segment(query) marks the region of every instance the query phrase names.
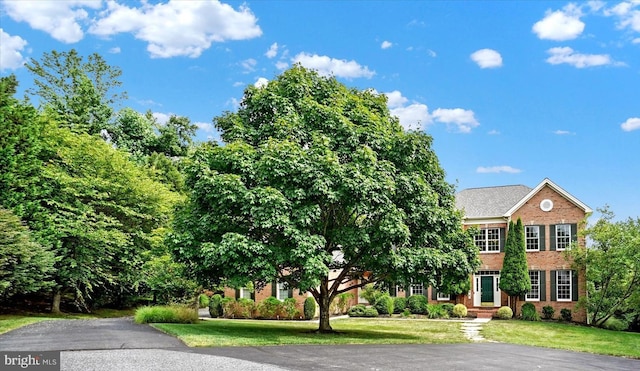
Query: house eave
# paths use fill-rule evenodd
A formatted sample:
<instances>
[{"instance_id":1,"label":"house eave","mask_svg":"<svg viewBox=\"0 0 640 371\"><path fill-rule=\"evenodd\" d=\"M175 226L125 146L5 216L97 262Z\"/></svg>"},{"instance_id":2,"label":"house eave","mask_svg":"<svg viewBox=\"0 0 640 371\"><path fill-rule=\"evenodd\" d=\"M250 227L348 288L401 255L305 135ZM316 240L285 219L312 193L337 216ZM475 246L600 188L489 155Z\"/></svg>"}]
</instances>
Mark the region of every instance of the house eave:
<instances>
[{"instance_id":1,"label":"house eave","mask_svg":"<svg viewBox=\"0 0 640 371\"><path fill-rule=\"evenodd\" d=\"M548 178L546 178L533 189L524 197L503 215L504 218L509 218L519 209L525 204L543 188L543 187L548 186L572 203L576 206L583 210L586 215L589 215L593 212L591 208L576 198L559 186L557 185Z\"/></svg>"}]
</instances>

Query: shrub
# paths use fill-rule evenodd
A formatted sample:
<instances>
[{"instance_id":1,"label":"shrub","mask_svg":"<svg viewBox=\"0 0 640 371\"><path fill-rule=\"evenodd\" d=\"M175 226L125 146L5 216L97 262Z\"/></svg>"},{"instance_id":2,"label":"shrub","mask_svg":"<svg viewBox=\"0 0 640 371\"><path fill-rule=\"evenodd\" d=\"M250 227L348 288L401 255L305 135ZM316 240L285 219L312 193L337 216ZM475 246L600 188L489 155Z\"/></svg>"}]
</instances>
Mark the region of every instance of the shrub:
<instances>
[{"instance_id":1,"label":"shrub","mask_svg":"<svg viewBox=\"0 0 640 371\"><path fill-rule=\"evenodd\" d=\"M209 300L209 313L212 318L216 318L221 317L223 316L222 297L220 294L214 294Z\"/></svg>"},{"instance_id":2,"label":"shrub","mask_svg":"<svg viewBox=\"0 0 640 371\"><path fill-rule=\"evenodd\" d=\"M253 300L249 299L243 298L236 300L233 298L228 298L226 297L222 300L223 312L225 318L253 318L253 312L255 308L255 304Z\"/></svg>"},{"instance_id":3,"label":"shrub","mask_svg":"<svg viewBox=\"0 0 640 371\"><path fill-rule=\"evenodd\" d=\"M347 312L349 303L354 297L355 296L351 293L342 293L337 295L334 299L336 302L336 306L339 312L339 314L343 314Z\"/></svg>"},{"instance_id":4,"label":"shrub","mask_svg":"<svg viewBox=\"0 0 640 371\"><path fill-rule=\"evenodd\" d=\"M379 314L389 314L389 315L393 313L394 304L393 303L393 298L392 298L387 294L384 295L378 298L374 306L375 308Z\"/></svg>"},{"instance_id":5,"label":"shrub","mask_svg":"<svg viewBox=\"0 0 640 371\"><path fill-rule=\"evenodd\" d=\"M572 319L572 313L570 309L564 308L560 310L560 312L562 320L567 321L571 321Z\"/></svg>"},{"instance_id":6,"label":"shrub","mask_svg":"<svg viewBox=\"0 0 640 371\"><path fill-rule=\"evenodd\" d=\"M459 318L466 317L467 315L467 307L463 304L456 304L454 307L452 312L454 316L458 317Z\"/></svg>"},{"instance_id":7,"label":"shrub","mask_svg":"<svg viewBox=\"0 0 640 371\"><path fill-rule=\"evenodd\" d=\"M378 289L373 285L375 284L366 284L362 289L360 296L366 300L371 305L375 305L375 304L379 298L386 294L382 291Z\"/></svg>"},{"instance_id":8,"label":"shrub","mask_svg":"<svg viewBox=\"0 0 640 371\"><path fill-rule=\"evenodd\" d=\"M540 317L536 309L534 304L527 302L522 305L521 310L521 316L523 320L532 321L540 321Z\"/></svg>"},{"instance_id":9,"label":"shrub","mask_svg":"<svg viewBox=\"0 0 640 371\"><path fill-rule=\"evenodd\" d=\"M551 306L547 305L542 308L542 317L545 319L552 319L554 315L555 311L555 309Z\"/></svg>"},{"instance_id":10,"label":"shrub","mask_svg":"<svg viewBox=\"0 0 640 371\"><path fill-rule=\"evenodd\" d=\"M348 315L351 317L362 317L366 308L365 305L361 304L359 304L352 306L348 311Z\"/></svg>"},{"instance_id":11,"label":"shrub","mask_svg":"<svg viewBox=\"0 0 640 371\"><path fill-rule=\"evenodd\" d=\"M269 319L273 319L278 317L283 310L283 303L275 297L272 296L267 298L261 302L257 306L257 316L260 318Z\"/></svg>"},{"instance_id":12,"label":"shrub","mask_svg":"<svg viewBox=\"0 0 640 371\"><path fill-rule=\"evenodd\" d=\"M307 320L314 318L316 310L316 302L314 297L307 297L305 300L303 310L304 314L304 318Z\"/></svg>"},{"instance_id":13,"label":"shrub","mask_svg":"<svg viewBox=\"0 0 640 371\"><path fill-rule=\"evenodd\" d=\"M414 314L426 314L428 301L424 295L411 295L407 300L407 308Z\"/></svg>"},{"instance_id":14,"label":"shrub","mask_svg":"<svg viewBox=\"0 0 640 371\"><path fill-rule=\"evenodd\" d=\"M210 298L206 294L202 293L198 296L199 309L200 308L206 308L209 306Z\"/></svg>"},{"instance_id":15,"label":"shrub","mask_svg":"<svg viewBox=\"0 0 640 371\"><path fill-rule=\"evenodd\" d=\"M435 304L427 304L427 314L428 318L434 319L439 318L448 318L448 312L441 306L443 305Z\"/></svg>"},{"instance_id":16,"label":"shrub","mask_svg":"<svg viewBox=\"0 0 640 371\"><path fill-rule=\"evenodd\" d=\"M379 313L378 312L374 307L366 307L364 311L363 317L378 317Z\"/></svg>"},{"instance_id":17,"label":"shrub","mask_svg":"<svg viewBox=\"0 0 640 371\"><path fill-rule=\"evenodd\" d=\"M411 311L407 308L405 308L402 313L402 316L405 317L409 317L411 315Z\"/></svg>"},{"instance_id":18,"label":"shrub","mask_svg":"<svg viewBox=\"0 0 640 371\"><path fill-rule=\"evenodd\" d=\"M441 304L441 306L446 312L449 317L453 316L454 314L453 315L454 304L450 303L445 303Z\"/></svg>"},{"instance_id":19,"label":"shrub","mask_svg":"<svg viewBox=\"0 0 640 371\"><path fill-rule=\"evenodd\" d=\"M613 317L611 317L605 321L601 326L603 328L614 331L624 331L628 329L629 325L626 321Z\"/></svg>"},{"instance_id":20,"label":"shrub","mask_svg":"<svg viewBox=\"0 0 640 371\"><path fill-rule=\"evenodd\" d=\"M284 300L283 305L284 315L285 313L286 318L291 319L296 318L299 311L297 307L297 302L295 298L288 298Z\"/></svg>"},{"instance_id":21,"label":"shrub","mask_svg":"<svg viewBox=\"0 0 640 371\"><path fill-rule=\"evenodd\" d=\"M192 307L177 305L173 305L171 306L145 306L137 309L135 315L135 322L140 324L145 323L181 323L186 324L191 323L195 323L199 320L197 311Z\"/></svg>"},{"instance_id":22,"label":"shrub","mask_svg":"<svg viewBox=\"0 0 640 371\"><path fill-rule=\"evenodd\" d=\"M501 306L503 307L499 308L496 314L497 314L498 318L503 319L511 319L513 316L513 312L511 308L507 306Z\"/></svg>"},{"instance_id":23,"label":"shrub","mask_svg":"<svg viewBox=\"0 0 640 371\"><path fill-rule=\"evenodd\" d=\"M393 299L394 305L394 313L398 314L403 312L406 308L407 300L405 297L397 297Z\"/></svg>"}]
</instances>

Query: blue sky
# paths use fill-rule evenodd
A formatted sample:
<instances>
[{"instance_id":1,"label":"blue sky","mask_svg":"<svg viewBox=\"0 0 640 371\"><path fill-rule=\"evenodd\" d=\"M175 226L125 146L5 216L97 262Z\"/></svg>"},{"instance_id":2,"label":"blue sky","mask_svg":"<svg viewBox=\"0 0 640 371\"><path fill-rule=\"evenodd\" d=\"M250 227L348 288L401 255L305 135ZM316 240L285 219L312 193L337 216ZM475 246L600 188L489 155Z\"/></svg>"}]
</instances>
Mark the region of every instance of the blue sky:
<instances>
[{"instance_id":1,"label":"blue sky","mask_svg":"<svg viewBox=\"0 0 640 371\"><path fill-rule=\"evenodd\" d=\"M459 189L475 187L520 184L536 187L546 176L595 210L608 204L620 219L640 217L640 1L255 1L48 1L8 0L0 4L0 74L16 74L23 90L31 86L33 78L22 65L31 58L39 59L44 52L76 49L83 56L96 52L123 71L122 80L130 99L122 105L144 112L151 109L161 121L172 114L186 116L199 125L198 139L218 138L211 119L238 106L244 87L270 80L297 61L324 74L332 74L348 86L377 91L389 95L389 107L407 129L424 130L434 137L434 147L449 180Z\"/></svg>"}]
</instances>

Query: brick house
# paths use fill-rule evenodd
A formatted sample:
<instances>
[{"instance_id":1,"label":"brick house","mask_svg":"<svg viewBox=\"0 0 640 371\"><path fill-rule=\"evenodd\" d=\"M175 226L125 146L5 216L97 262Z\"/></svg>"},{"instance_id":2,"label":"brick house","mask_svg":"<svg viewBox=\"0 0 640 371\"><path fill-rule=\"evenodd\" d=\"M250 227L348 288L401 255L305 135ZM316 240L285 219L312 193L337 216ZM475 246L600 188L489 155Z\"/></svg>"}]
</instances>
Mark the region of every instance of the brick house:
<instances>
[{"instance_id":1,"label":"brick house","mask_svg":"<svg viewBox=\"0 0 640 371\"><path fill-rule=\"evenodd\" d=\"M548 179L545 179L533 189L523 185L503 186L467 189L460 191L456 196L456 206L464 212L463 228L476 227L481 232L474 238L480 252L481 266L471 277L471 290L466 294L453 298L429 288L429 301L464 303L469 309L470 313L475 313L480 316L490 314L497 308L508 304L508 296L499 289L500 272L504 257L504 244L509 222L521 218L525 229L526 252L532 289L523 299L534 304L540 314L542 307L549 305L554 308L556 317L560 315L560 310L564 308L571 309L574 321L586 322L586 314L584 309L578 311L574 308L578 298L586 294L586 285L584 272L577 272L571 269L571 263L565 259L563 251L576 241L583 248L586 241L578 236L578 230L592 211L588 206ZM525 303L519 300L518 307Z\"/></svg>"},{"instance_id":2,"label":"brick house","mask_svg":"<svg viewBox=\"0 0 640 371\"><path fill-rule=\"evenodd\" d=\"M571 269L571 263L565 259L563 251L576 241L581 248L585 246L584 238L578 238L578 230L592 211L588 206L548 179L544 180L534 188L522 185L502 186L467 189L460 191L456 196L456 207L464 212L463 228L477 227L480 232L474 239L480 253L481 266L471 277L471 290L465 295L451 295L417 282L405 288L391 286L391 296L425 295L431 303L461 303L468 307L470 315L491 316L499 307L508 305L508 296L499 289L500 272L504 257L504 247L509 221L521 218L525 229L526 250L532 289L518 304L519 308L525 301L533 303L540 314L544 306L551 305L555 310L555 317L559 316L562 308L572 309L573 321L586 322L586 314L584 309L577 311L575 305L579 297L586 295L586 285L584 272L577 272ZM309 294L286 288L281 284L271 284L256 293L243 289L226 289L224 295L249 298L259 302L272 295L282 300L288 297L295 297L300 305ZM367 303L359 295L360 289L353 289L354 303Z\"/></svg>"}]
</instances>

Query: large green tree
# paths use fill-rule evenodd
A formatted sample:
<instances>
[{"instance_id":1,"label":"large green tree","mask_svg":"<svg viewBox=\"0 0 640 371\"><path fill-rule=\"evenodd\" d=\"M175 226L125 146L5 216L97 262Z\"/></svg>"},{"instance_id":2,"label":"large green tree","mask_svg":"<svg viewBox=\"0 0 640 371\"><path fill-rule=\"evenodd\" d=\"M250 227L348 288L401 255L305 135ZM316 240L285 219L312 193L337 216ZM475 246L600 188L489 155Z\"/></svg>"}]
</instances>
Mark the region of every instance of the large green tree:
<instances>
[{"instance_id":1,"label":"large green tree","mask_svg":"<svg viewBox=\"0 0 640 371\"><path fill-rule=\"evenodd\" d=\"M479 262L471 237L461 229L461 217L454 204L454 187L445 181L445 175L431 146L432 138L421 132L405 132L388 110L385 96L368 90L349 89L332 77L326 78L300 66L295 66L263 87L247 87L238 112L229 112L213 120L226 145L204 144L193 154L185 182L191 194L176 216L175 231L169 238L175 254L202 281L221 280L235 288L253 282L258 288L276 280L313 295L320 307L319 331L330 331L329 304L337 294L378 281L409 282L413 280L434 284L444 276L454 281L466 280Z\"/></svg>"},{"instance_id":2,"label":"large green tree","mask_svg":"<svg viewBox=\"0 0 640 371\"><path fill-rule=\"evenodd\" d=\"M65 293L73 294L79 306L86 307L100 296L102 300L119 300L136 289L144 262L143 252L150 249L153 232L167 223L178 196L161 183L152 180L145 170L129 160L128 155L115 149L101 139L84 134L76 134L65 128L58 128L55 120L45 126L43 149L41 156L46 165L43 171L43 196L41 200L44 210L33 217L44 227L40 232L52 245L59 260L56 265L56 287L53 310L58 311L61 295Z\"/></svg>"},{"instance_id":3,"label":"large green tree","mask_svg":"<svg viewBox=\"0 0 640 371\"><path fill-rule=\"evenodd\" d=\"M86 60L74 49L64 52L53 51L49 53L44 53L41 60L32 59L24 65L34 76L35 89L30 89L30 93L38 97L43 108L56 117L60 125L79 133L98 134L107 127L114 113L114 105L126 97L126 93L117 91L121 84L120 77L122 72L119 68L109 65L102 56L96 53L89 55Z\"/></svg>"},{"instance_id":4,"label":"large green tree","mask_svg":"<svg viewBox=\"0 0 640 371\"><path fill-rule=\"evenodd\" d=\"M587 290L587 295L580 298L579 304L586 307L590 323L597 326L602 326L611 316L618 315L632 321L639 321L640 314L640 218L614 221L615 215L606 207L598 210L601 214L601 218L593 225L587 228L584 232L587 239L590 243L586 249L580 248L571 249L567 252L573 259L574 265L577 270L586 270Z\"/></svg>"},{"instance_id":5,"label":"large green tree","mask_svg":"<svg viewBox=\"0 0 640 371\"><path fill-rule=\"evenodd\" d=\"M0 208L0 302L5 300L16 294L25 294L47 289L54 285L51 277L55 260L52 252L35 241L30 231L15 214L8 210Z\"/></svg>"},{"instance_id":6,"label":"large green tree","mask_svg":"<svg viewBox=\"0 0 640 371\"><path fill-rule=\"evenodd\" d=\"M510 302L514 315L516 314L518 298L525 294L531 290L531 285L526 257L526 251L524 229L521 219L519 217L515 224L510 220L507 237L505 244L505 252L503 266L500 272L500 279L499 288L506 293L510 298Z\"/></svg>"}]
</instances>

